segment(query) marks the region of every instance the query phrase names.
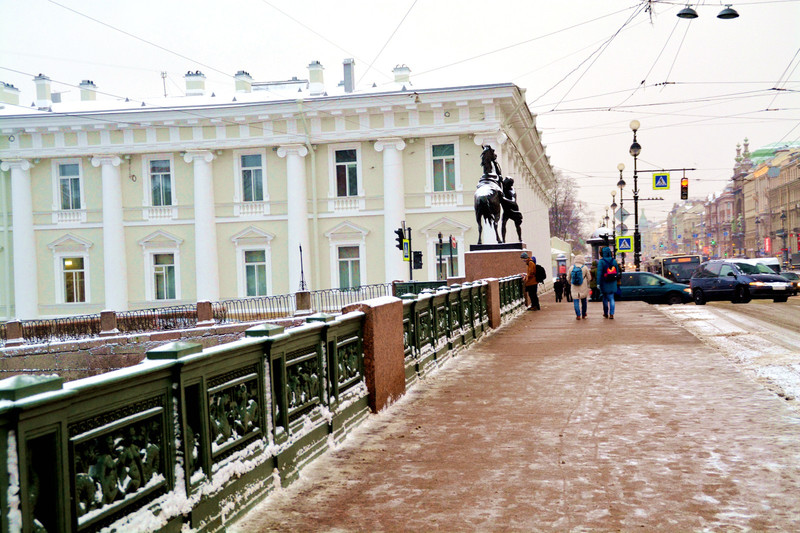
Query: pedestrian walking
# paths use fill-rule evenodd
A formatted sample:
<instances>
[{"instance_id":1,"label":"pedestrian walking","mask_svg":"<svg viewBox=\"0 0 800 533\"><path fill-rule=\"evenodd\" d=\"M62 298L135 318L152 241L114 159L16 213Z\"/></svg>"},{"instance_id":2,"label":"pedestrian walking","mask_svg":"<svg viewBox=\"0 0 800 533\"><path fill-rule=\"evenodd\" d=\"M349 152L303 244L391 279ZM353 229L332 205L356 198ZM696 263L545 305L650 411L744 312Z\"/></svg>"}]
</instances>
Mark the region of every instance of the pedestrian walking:
<instances>
[{"instance_id":1,"label":"pedestrian walking","mask_svg":"<svg viewBox=\"0 0 800 533\"><path fill-rule=\"evenodd\" d=\"M541 272L537 269L536 258L534 257L529 257L527 253L523 252L520 257L526 263L526 272L524 275L524 279L525 289L528 295L530 302L529 310L540 310L540 306L537 292L539 280L536 276Z\"/></svg>"},{"instance_id":2,"label":"pedestrian walking","mask_svg":"<svg viewBox=\"0 0 800 533\"><path fill-rule=\"evenodd\" d=\"M597 283L602 297L604 318L614 319L615 309L615 297L618 287L618 282L621 278L620 268L609 247L602 247L601 258L598 262L597 269L598 276Z\"/></svg>"},{"instance_id":3,"label":"pedestrian walking","mask_svg":"<svg viewBox=\"0 0 800 533\"><path fill-rule=\"evenodd\" d=\"M574 295L573 303L576 316L578 320L587 318L587 300L591 293L590 283L592 279L590 269L586 266L584 256L577 255L572 266L569 271L570 290Z\"/></svg>"},{"instance_id":4,"label":"pedestrian walking","mask_svg":"<svg viewBox=\"0 0 800 533\"><path fill-rule=\"evenodd\" d=\"M567 277L567 273L561 274L563 286L564 296L567 302L572 302L573 300L571 289L571 284Z\"/></svg>"},{"instance_id":5,"label":"pedestrian walking","mask_svg":"<svg viewBox=\"0 0 800 533\"><path fill-rule=\"evenodd\" d=\"M555 295L555 302L561 302L562 300L564 288L564 282L561 277L557 277L554 282L553 286Z\"/></svg>"}]
</instances>

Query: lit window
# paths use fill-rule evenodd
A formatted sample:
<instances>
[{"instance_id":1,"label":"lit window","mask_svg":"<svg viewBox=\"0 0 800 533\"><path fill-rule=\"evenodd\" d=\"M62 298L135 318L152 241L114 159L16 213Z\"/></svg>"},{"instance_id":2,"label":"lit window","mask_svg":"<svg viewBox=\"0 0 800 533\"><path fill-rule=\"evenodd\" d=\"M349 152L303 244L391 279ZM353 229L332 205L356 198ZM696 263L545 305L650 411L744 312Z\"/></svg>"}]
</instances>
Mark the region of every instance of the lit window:
<instances>
[{"instance_id":1,"label":"lit window","mask_svg":"<svg viewBox=\"0 0 800 533\"><path fill-rule=\"evenodd\" d=\"M360 286L360 269L359 246L339 246L338 251L339 281L339 288L352 288Z\"/></svg>"},{"instance_id":2,"label":"lit window","mask_svg":"<svg viewBox=\"0 0 800 533\"><path fill-rule=\"evenodd\" d=\"M76 210L81 209L80 186L80 169L78 164L74 163L58 165L61 205L61 210Z\"/></svg>"},{"instance_id":3,"label":"lit window","mask_svg":"<svg viewBox=\"0 0 800 533\"><path fill-rule=\"evenodd\" d=\"M337 196L341 197L348 196L358 196L357 149L348 149L346 150L335 150L335 162L336 184Z\"/></svg>"},{"instance_id":4,"label":"lit window","mask_svg":"<svg viewBox=\"0 0 800 533\"><path fill-rule=\"evenodd\" d=\"M246 296L267 296L267 277L266 254L265 250L244 251L245 270L246 278Z\"/></svg>"},{"instance_id":5,"label":"lit window","mask_svg":"<svg viewBox=\"0 0 800 533\"><path fill-rule=\"evenodd\" d=\"M150 181L153 206L168 206L172 205L172 188L170 160L150 160Z\"/></svg>"},{"instance_id":6,"label":"lit window","mask_svg":"<svg viewBox=\"0 0 800 533\"><path fill-rule=\"evenodd\" d=\"M173 254L153 254L153 267L155 295L155 300L169 300L176 299L175 270L175 259Z\"/></svg>"},{"instance_id":7,"label":"lit window","mask_svg":"<svg viewBox=\"0 0 800 533\"><path fill-rule=\"evenodd\" d=\"M263 177L262 156L259 154L251 154L247 155L241 155L241 165L242 185L243 201L248 202L263 201L264 197L263 190Z\"/></svg>"},{"instance_id":8,"label":"lit window","mask_svg":"<svg viewBox=\"0 0 800 533\"><path fill-rule=\"evenodd\" d=\"M455 162L455 149L454 144L431 145L432 152L433 176L433 190L437 192L452 191L456 189Z\"/></svg>"},{"instance_id":9,"label":"lit window","mask_svg":"<svg viewBox=\"0 0 800 533\"><path fill-rule=\"evenodd\" d=\"M64 293L64 301L67 303L85 302L85 278L84 259L81 257L64 257L62 260L62 266Z\"/></svg>"}]
</instances>

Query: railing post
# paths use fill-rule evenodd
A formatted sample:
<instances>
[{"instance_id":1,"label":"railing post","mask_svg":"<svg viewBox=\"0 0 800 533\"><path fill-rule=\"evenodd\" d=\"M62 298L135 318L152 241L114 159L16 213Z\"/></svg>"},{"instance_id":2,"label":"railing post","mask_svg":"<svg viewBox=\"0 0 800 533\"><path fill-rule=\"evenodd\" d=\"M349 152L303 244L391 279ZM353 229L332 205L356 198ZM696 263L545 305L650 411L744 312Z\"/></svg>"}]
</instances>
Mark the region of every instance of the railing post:
<instances>
[{"instance_id":1,"label":"railing post","mask_svg":"<svg viewBox=\"0 0 800 533\"><path fill-rule=\"evenodd\" d=\"M19 320L14 320L6 323L6 334L7 338L6 343L6 347L18 346L24 343L22 324Z\"/></svg>"},{"instance_id":2,"label":"railing post","mask_svg":"<svg viewBox=\"0 0 800 533\"><path fill-rule=\"evenodd\" d=\"M100 322L100 336L103 337L118 335L119 331L117 325L117 319L116 312L112 310L101 311Z\"/></svg>"},{"instance_id":3,"label":"railing post","mask_svg":"<svg viewBox=\"0 0 800 533\"><path fill-rule=\"evenodd\" d=\"M214 325L215 323L213 315L212 304L210 301L198 301L196 305L197 320L196 327L206 327Z\"/></svg>"},{"instance_id":4,"label":"railing post","mask_svg":"<svg viewBox=\"0 0 800 533\"><path fill-rule=\"evenodd\" d=\"M489 326L494 329L499 327L502 322L501 306L500 283L497 278L489 278L485 280L488 284L487 289L487 302L486 302L489 321Z\"/></svg>"},{"instance_id":5,"label":"railing post","mask_svg":"<svg viewBox=\"0 0 800 533\"><path fill-rule=\"evenodd\" d=\"M296 307L295 316L301 316L305 315L312 314L313 310L312 309L311 295L310 291L298 291L295 295L296 303Z\"/></svg>"},{"instance_id":6,"label":"railing post","mask_svg":"<svg viewBox=\"0 0 800 533\"><path fill-rule=\"evenodd\" d=\"M405 392L405 376L403 330L403 302L395 298L381 298L353 304L344 307L342 312L361 311L365 313L363 336L364 360L364 374L369 396L369 407L375 414L388 405L392 401L401 397Z\"/></svg>"}]
</instances>

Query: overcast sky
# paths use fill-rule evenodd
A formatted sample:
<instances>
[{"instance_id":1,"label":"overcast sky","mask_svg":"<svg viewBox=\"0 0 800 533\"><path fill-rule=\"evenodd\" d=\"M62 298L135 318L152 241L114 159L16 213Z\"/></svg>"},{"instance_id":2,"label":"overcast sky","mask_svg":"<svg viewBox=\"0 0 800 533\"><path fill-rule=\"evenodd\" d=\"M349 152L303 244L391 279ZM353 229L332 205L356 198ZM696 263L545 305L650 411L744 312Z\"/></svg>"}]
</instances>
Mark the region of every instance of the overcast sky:
<instances>
[{"instance_id":1,"label":"overcast sky","mask_svg":"<svg viewBox=\"0 0 800 533\"><path fill-rule=\"evenodd\" d=\"M307 76L307 63L318 59L325 68L325 83L332 88L342 79L342 59L356 58L356 78L363 87L389 82L393 66L406 63L411 69L412 83L425 88L511 81L527 91L526 98L535 115L554 168L578 180L580 197L599 220L618 180L617 163L626 164L627 199L631 197L633 160L627 152L633 138L628 124L633 118L641 121L639 168L698 168L690 173L690 195L697 198L722 189L730 178L737 144L749 137L752 151L771 142L800 142L800 0L752 0L732 4L741 17L727 21L715 17L724 5L706 0L696 7L699 18L689 21L675 17L685 3L668 1L647 2L636 0L394 0L390 2L375 0L136 0L0 0L0 79L21 89L21 104L34 100L32 76L42 72L53 80L53 91L68 91L62 99L79 99L78 90L57 82L76 84L91 78L102 92L139 99L163 94L161 71L167 71L167 92L174 95L182 91L185 71L202 70L207 76L207 89L219 92L233 91L233 73L246 69L258 82ZM651 174L640 174L640 197L663 196L665 200L640 203L651 221L662 219L679 197L678 173L674 173L671 191L653 193Z\"/></svg>"}]
</instances>

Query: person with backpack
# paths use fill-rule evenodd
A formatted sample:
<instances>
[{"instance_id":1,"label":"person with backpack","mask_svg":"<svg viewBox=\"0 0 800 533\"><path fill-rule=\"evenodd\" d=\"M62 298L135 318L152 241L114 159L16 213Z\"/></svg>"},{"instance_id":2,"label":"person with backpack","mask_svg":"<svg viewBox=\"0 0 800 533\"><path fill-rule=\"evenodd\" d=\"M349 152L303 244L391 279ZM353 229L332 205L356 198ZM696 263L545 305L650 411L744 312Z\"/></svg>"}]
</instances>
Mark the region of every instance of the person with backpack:
<instances>
[{"instance_id":1,"label":"person with backpack","mask_svg":"<svg viewBox=\"0 0 800 533\"><path fill-rule=\"evenodd\" d=\"M520 257L526 262L526 272L524 278L525 289L530 299L530 306L527 310L540 310L540 306L538 296L538 284L544 281L546 274L545 269L541 266L536 264L536 257L529 257L527 253L523 252Z\"/></svg>"},{"instance_id":2,"label":"person with backpack","mask_svg":"<svg viewBox=\"0 0 800 533\"><path fill-rule=\"evenodd\" d=\"M576 314L576 320L587 319L587 300L590 294L590 288L591 274L589 268L586 266L584 256L577 255L572 266L569 271L569 277L570 289L573 295L573 303Z\"/></svg>"},{"instance_id":3,"label":"person with backpack","mask_svg":"<svg viewBox=\"0 0 800 533\"><path fill-rule=\"evenodd\" d=\"M604 318L614 319L615 309L615 296L618 286L618 282L621 278L621 270L609 247L607 246L602 248L601 255L602 256L598 263L597 268L598 278L597 283L601 293L603 304Z\"/></svg>"}]
</instances>

